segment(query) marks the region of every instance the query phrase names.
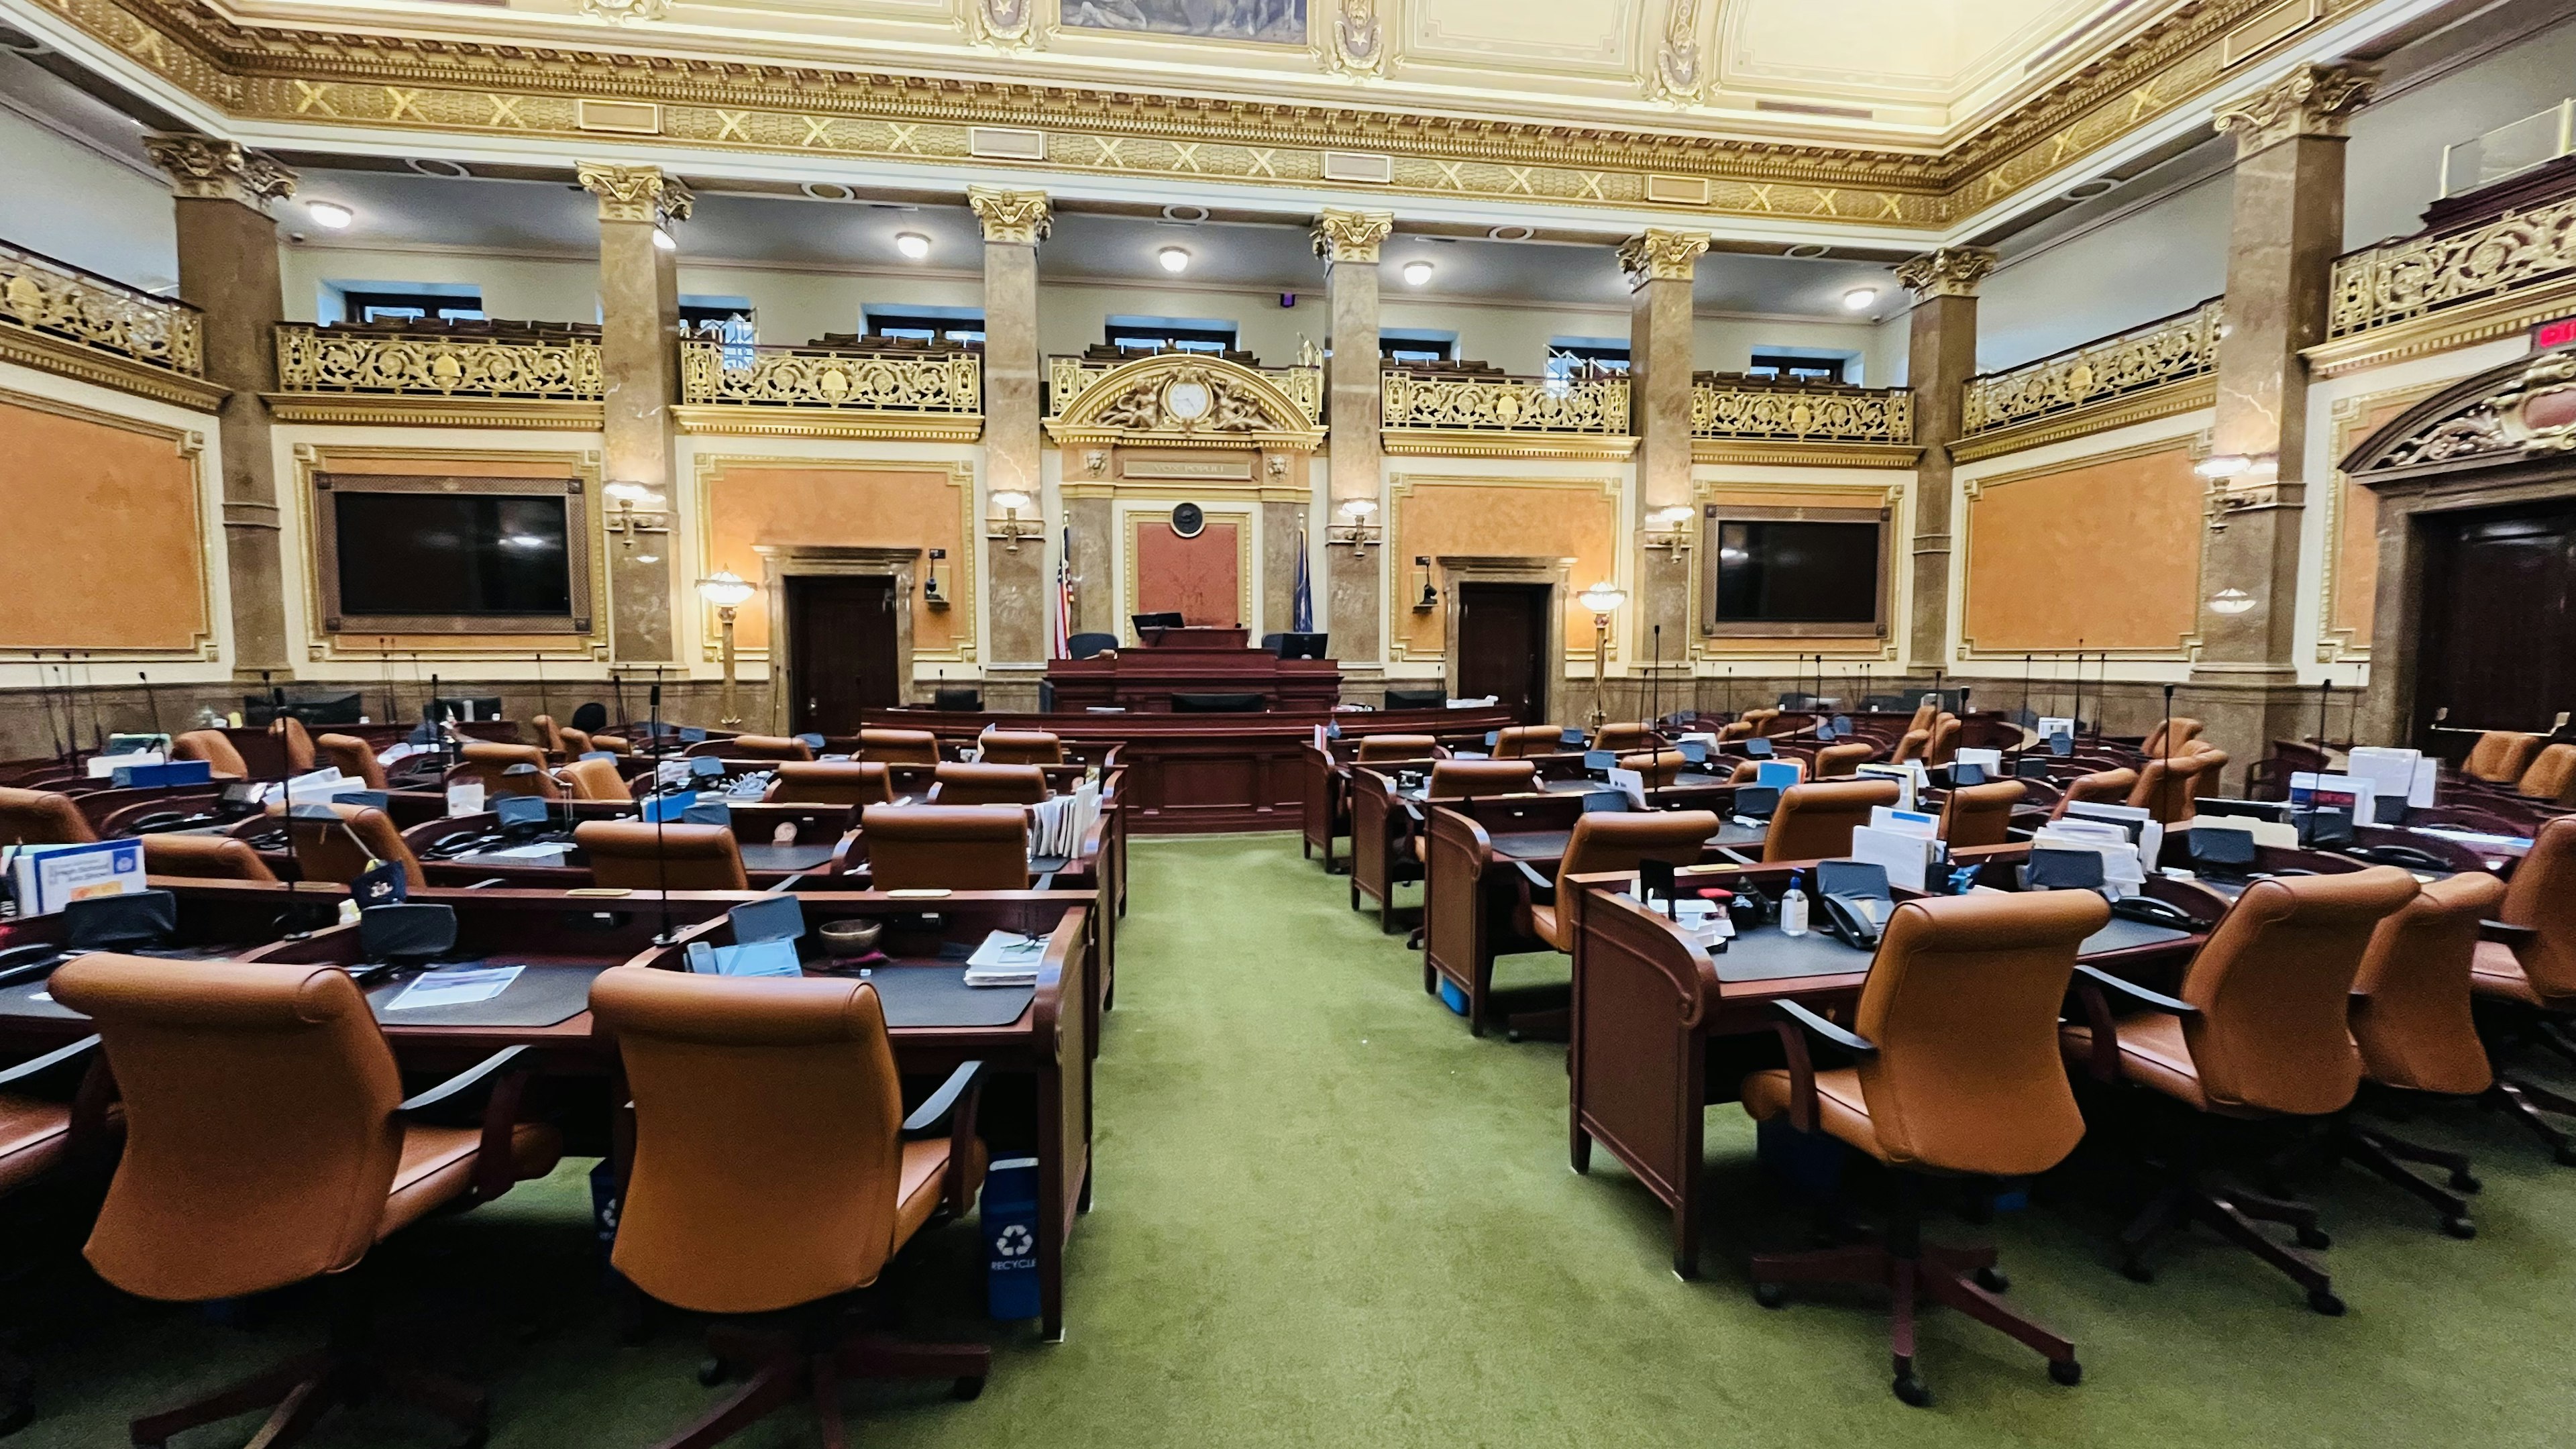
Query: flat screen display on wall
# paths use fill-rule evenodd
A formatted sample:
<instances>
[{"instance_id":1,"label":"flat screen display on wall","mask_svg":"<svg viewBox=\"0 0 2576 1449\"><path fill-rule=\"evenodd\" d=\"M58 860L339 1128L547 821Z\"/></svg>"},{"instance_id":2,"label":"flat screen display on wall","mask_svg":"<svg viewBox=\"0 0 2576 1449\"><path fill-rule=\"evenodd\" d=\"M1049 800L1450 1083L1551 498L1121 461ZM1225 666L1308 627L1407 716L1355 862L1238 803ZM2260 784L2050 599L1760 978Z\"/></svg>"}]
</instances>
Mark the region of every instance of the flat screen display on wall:
<instances>
[{"instance_id":1,"label":"flat screen display on wall","mask_svg":"<svg viewBox=\"0 0 2576 1449\"><path fill-rule=\"evenodd\" d=\"M562 496L340 491L335 499L339 609L347 615L562 616L573 611L566 499Z\"/></svg>"},{"instance_id":2,"label":"flat screen display on wall","mask_svg":"<svg viewBox=\"0 0 2576 1449\"><path fill-rule=\"evenodd\" d=\"M1727 623L1752 622L1787 624L1872 624L1878 616L1881 522L1744 521L1724 520L1718 526L1717 618Z\"/></svg>"}]
</instances>

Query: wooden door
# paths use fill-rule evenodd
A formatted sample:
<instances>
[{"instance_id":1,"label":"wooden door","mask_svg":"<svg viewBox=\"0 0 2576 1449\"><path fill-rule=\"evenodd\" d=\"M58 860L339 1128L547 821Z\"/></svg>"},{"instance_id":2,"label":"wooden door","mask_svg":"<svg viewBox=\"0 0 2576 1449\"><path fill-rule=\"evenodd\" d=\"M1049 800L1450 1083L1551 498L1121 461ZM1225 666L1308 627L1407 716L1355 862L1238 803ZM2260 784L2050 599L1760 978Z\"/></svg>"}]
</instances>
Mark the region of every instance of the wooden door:
<instances>
[{"instance_id":1,"label":"wooden door","mask_svg":"<svg viewBox=\"0 0 2576 1449\"><path fill-rule=\"evenodd\" d=\"M2559 711L2576 709L2576 507L2561 506L2456 516L2417 515L2425 532L2425 592L2416 663L2415 727L2422 742L2436 709L2448 708L2447 724L2457 728L2545 731Z\"/></svg>"},{"instance_id":2,"label":"wooden door","mask_svg":"<svg viewBox=\"0 0 2576 1449\"><path fill-rule=\"evenodd\" d=\"M1545 723L1548 704L1547 678L1548 613L1553 588L1544 584L1463 583L1457 589L1458 627L1457 696L1470 698L1494 695L1498 707L1512 710L1515 719L1524 724Z\"/></svg>"},{"instance_id":3,"label":"wooden door","mask_svg":"<svg viewBox=\"0 0 2576 1449\"><path fill-rule=\"evenodd\" d=\"M790 729L794 732L855 733L861 709L890 707L902 702L898 666L895 580L889 576L790 576L785 582L792 637Z\"/></svg>"}]
</instances>

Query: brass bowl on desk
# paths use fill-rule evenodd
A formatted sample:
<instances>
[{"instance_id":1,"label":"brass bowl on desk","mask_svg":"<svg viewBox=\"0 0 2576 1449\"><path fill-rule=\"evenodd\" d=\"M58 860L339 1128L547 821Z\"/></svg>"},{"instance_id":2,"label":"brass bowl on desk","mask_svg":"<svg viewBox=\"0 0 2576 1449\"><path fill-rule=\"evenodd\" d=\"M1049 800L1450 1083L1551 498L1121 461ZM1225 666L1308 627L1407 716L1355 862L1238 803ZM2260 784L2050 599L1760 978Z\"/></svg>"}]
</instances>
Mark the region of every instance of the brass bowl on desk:
<instances>
[{"instance_id":1,"label":"brass bowl on desk","mask_svg":"<svg viewBox=\"0 0 2576 1449\"><path fill-rule=\"evenodd\" d=\"M882 922L871 919L846 919L825 922L820 928L820 934L827 956L843 959L862 957L874 952L882 932Z\"/></svg>"}]
</instances>

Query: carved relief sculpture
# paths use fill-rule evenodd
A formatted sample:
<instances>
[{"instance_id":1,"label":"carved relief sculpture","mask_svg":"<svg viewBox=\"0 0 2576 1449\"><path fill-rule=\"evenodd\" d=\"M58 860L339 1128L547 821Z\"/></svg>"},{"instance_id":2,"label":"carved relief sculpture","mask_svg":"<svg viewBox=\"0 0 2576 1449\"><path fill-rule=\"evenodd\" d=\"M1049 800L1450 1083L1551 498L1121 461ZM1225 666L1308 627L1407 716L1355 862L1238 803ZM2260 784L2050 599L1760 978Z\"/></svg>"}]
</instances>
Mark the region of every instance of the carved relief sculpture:
<instances>
[{"instance_id":1,"label":"carved relief sculpture","mask_svg":"<svg viewBox=\"0 0 2576 1449\"><path fill-rule=\"evenodd\" d=\"M1670 0L1666 27L1657 58L1655 76L1655 91L1665 100L1687 105L1700 99L1703 80L1698 32L1701 12L1700 0Z\"/></svg>"},{"instance_id":2,"label":"carved relief sculpture","mask_svg":"<svg viewBox=\"0 0 2576 1449\"><path fill-rule=\"evenodd\" d=\"M1623 242L1617 250L1618 261L1633 290L1653 280L1692 280L1699 258L1707 251L1712 237L1706 232L1659 228L1652 228Z\"/></svg>"},{"instance_id":3,"label":"carved relief sculpture","mask_svg":"<svg viewBox=\"0 0 2576 1449\"><path fill-rule=\"evenodd\" d=\"M2305 64L2268 89L2217 110L2212 121L2217 132L2236 135L2239 158L2295 136L2340 136L2346 133L2347 117L2369 99L2378 79L2376 68L2354 64Z\"/></svg>"},{"instance_id":4,"label":"carved relief sculpture","mask_svg":"<svg viewBox=\"0 0 2576 1449\"><path fill-rule=\"evenodd\" d=\"M285 200L294 194L298 180L294 172L262 153L247 150L238 144L189 133L158 133L145 136L143 142L148 158L171 177L176 195L191 198L231 199L256 208L271 200Z\"/></svg>"},{"instance_id":5,"label":"carved relief sculpture","mask_svg":"<svg viewBox=\"0 0 2576 1449\"><path fill-rule=\"evenodd\" d=\"M1051 231L1051 211L1046 192L979 185L968 186L968 202L981 223L984 240L989 244L1037 245Z\"/></svg>"},{"instance_id":6,"label":"carved relief sculpture","mask_svg":"<svg viewBox=\"0 0 2576 1449\"><path fill-rule=\"evenodd\" d=\"M1995 266L1999 255L1991 249L1967 246L1942 248L1906 260L1895 268L1898 280L1919 298L1977 296L1977 288Z\"/></svg>"},{"instance_id":7,"label":"carved relief sculpture","mask_svg":"<svg viewBox=\"0 0 2576 1449\"><path fill-rule=\"evenodd\" d=\"M1392 233L1393 213L1385 211L1327 208L1319 214L1311 235L1315 254L1331 263L1347 262L1373 264L1379 260L1381 243Z\"/></svg>"},{"instance_id":8,"label":"carved relief sculpture","mask_svg":"<svg viewBox=\"0 0 2576 1449\"><path fill-rule=\"evenodd\" d=\"M1033 40L1032 13L1036 0L972 0L968 10L968 32L977 42L1005 50L1026 48Z\"/></svg>"},{"instance_id":9,"label":"carved relief sculpture","mask_svg":"<svg viewBox=\"0 0 2576 1449\"><path fill-rule=\"evenodd\" d=\"M1325 57L1327 68L1335 73L1355 75L1379 74L1384 62L1383 32L1376 10L1376 0L1337 0Z\"/></svg>"},{"instance_id":10,"label":"carved relief sculpture","mask_svg":"<svg viewBox=\"0 0 2576 1449\"><path fill-rule=\"evenodd\" d=\"M686 220L693 212L694 196L680 179L652 166L628 166L586 161L577 163L577 179L584 188L598 196L600 220L659 223L671 220Z\"/></svg>"}]
</instances>

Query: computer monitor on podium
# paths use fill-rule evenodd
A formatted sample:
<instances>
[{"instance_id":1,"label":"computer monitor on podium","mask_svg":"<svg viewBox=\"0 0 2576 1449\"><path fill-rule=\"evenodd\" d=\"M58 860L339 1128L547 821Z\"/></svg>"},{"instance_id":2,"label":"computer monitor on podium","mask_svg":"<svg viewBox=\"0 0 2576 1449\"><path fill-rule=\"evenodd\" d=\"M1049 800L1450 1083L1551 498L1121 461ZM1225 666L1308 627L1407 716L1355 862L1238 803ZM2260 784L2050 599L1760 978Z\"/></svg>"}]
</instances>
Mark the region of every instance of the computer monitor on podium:
<instances>
[{"instance_id":1,"label":"computer monitor on podium","mask_svg":"<svg viewBox=\"0 0 2576 1449\"><path fill-rule=\"evenodd\" d=\"M1328 633L1315 633L1286 632L1280 635L1276 656L1283 660L1322 660L1327 658Z\"/></svg>"},{"instance_id":2,"label":"computer monitor on podium","mask_svg":"<svg viewBox=\"0 0 2576 1449\"><path fill-rule=\"evenodd\" d=\"M1144 637L1149 631L1185 628L1185 616L1177 610L1167 612L1141 613L1131 616L1131 622L1139 637Z\"/></svg>"}]
</instances>

